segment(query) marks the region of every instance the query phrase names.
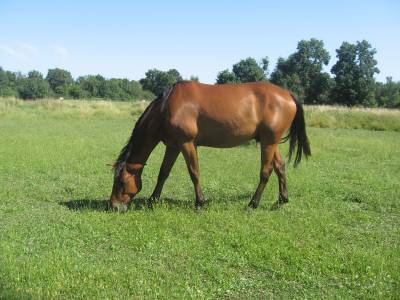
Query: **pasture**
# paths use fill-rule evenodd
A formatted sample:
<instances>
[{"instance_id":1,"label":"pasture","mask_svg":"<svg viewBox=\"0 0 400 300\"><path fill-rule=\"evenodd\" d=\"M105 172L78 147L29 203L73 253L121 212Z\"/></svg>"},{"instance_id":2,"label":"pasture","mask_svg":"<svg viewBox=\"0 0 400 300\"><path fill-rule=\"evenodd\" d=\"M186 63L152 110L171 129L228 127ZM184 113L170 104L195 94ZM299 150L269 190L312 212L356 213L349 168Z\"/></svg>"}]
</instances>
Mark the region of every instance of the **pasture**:
<instances>
[{"instance_id":1,"label":"pasture","mask_svg":"<svg viewBox=\"0 0 400 300\"><path fill-rule=\"evenodd\" d=\"M33 298L255 298L364 298L399 299L400 292L400 111L354 110L312 107L306 108L306 119L312 152L311 159L302 162L299 168L287 167L290 203L278 210L271 209L278 196L277 175L271 177L258 209L250 213L245 210L258 182L260 149L254 143L231 149L200 148L200 165L203 190L210 202L200 214L194 211L194 192L183 158L179 157L165 186L161 200L152 211L141 205L154 187L165 146L159 145L151 156L143 174L143 190L125 215L106 211L112 183L111 164L130 135L135 120L146 104L60 101L23 102L10 99L0 99L0 298L10 299ZM287 143L280 147L286 155Z\"/></svg>"}]
</instances>

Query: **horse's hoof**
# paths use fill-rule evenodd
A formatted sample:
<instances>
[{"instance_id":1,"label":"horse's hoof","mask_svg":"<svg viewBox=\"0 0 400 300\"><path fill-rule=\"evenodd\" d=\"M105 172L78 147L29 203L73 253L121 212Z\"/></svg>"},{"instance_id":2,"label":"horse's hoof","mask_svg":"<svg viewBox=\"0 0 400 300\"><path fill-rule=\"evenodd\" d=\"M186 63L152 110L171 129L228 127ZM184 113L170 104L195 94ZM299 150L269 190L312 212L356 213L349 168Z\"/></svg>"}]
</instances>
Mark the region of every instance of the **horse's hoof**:
<instances>
[{"instance_id":1,"label":"horse's hoof","mask_svg":"<svg viewBox=\"0 0 400 300\"><path fill-rule=\"evenodd\" d=\"M254 201L250 201L247 208L251 210L253 210L257 208L258 207L258 203L257 205Z\"/></svg>"},{"instance_id":2,"label":"horse's hoof","mask_svg":"<svg viewBox=\"0 0 400 300\"><path fill-rule=\"evenodd\" d=\"M195 212L198 213L202 213L204 210L202 206L196 205L195 208Z\"/></svg>"},{"instance_id":3,"label":"horse's hoof","mask_svg":"<svg viewBox=\"0 0 400 300\"><path fill-rule=\"evenodd\" d=\"M249 206L246 206L245 210L247 213L251 213L254 212L255 208L251 205L247 205Z\"/></svg>"},{"instance_id":4,"label":"horse's hoof","mask_svg":"<svg viewBox=\"0 0 400 300\"><path fill-rule=\"evenodd\" d=\"M151 210L153 210L153 202L149 199L147 203L147 208Z\"/></svg>"},{"instance_id":5,"label":"horse's hoof","mask_svg":"<svg viewBox=\"0 0 400 300\"><path fill-rule=\"evenodd\" d=\"M288 197L286 197L280 196L278 200L278 203L282 205L288 203L289 201Z\"/></svg>"}]
</instances>

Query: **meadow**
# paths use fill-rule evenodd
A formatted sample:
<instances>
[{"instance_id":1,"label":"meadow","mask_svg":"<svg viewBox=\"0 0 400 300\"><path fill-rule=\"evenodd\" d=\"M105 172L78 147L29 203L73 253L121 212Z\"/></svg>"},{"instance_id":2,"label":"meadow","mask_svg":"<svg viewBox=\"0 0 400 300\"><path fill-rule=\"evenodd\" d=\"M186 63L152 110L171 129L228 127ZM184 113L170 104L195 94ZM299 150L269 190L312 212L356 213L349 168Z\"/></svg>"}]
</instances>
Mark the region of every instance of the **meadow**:
<instances>
[{"instance_id":1,"label":"meadow","mask_svg":"<svg viewBox=\"0 0 400 300\"><path fill-rule=\"evenodd\" d=\"M258 183L259 165L259 147L254 143L230 149L200 148L200 165L203 190L210 203L199 213L194 210L194 192L183 158L179 157L165 186L160 203L150 210L141 205L150 194L155 184L164 149L160 144L151 156L143 174L143 190L127 213L119 214L106 210L113 177L110 166L129 136L135 121L147 102L119 103L103 101L60 101L50 100L27 102L11 99L0 99L0 299L99 298L264 298L293 299L306 298L344 298L399 299L400 292L400 112L395 110L371 109L352 109L333 107L306 107L306 119L312 152L311 159L303 161L299 168L287 167L290 202L279 210L271 209L279 194L276 174L271 177L258 209L252 212L244 210ZM280 149L286 154L288 145L283 144Z\"/></svg>"}]
</instances>

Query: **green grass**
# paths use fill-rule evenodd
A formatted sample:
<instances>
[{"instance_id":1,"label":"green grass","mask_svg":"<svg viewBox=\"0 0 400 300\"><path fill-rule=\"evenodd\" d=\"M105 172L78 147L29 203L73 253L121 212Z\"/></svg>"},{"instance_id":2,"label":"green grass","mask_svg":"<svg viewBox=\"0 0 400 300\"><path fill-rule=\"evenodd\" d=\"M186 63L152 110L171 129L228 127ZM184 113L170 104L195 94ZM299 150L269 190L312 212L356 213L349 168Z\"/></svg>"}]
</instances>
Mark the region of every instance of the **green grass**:
<instances>
[{"instance_id":1,"label":"green grass","mask_svg":"<svg viewBox=\"0 0 400 300\"><path fill-rule=\"evenodd\" d=\"M306 116L308 125L313 127L328 128L360 129L365 129L379 131L389 130L394 131L400 131L400 110L393 109L361 108L351 108L336 106L306 106Z\"/></svg>"},{"instance_id":2,"label":"green grass","mask_svg":"<svg viewBox=\"0 0 400 300\"><path fill-rule=\"evenodd\" d=\"M79 107L54 110L30 103L21 103L0 109L0 281L0 299L70 298L241 298L363 298L398 299L400 295L400 179L400 133L395 131L308 128L313 155L297 169L288 168L290 203L276 212L270 209L278 195L276 175L272 177L265 192L259 209L250 214L244 210L257 185L259 168L259 149L253 144L231 149L200 148L201 177L204 193L211 203L202 213L194 211L194 191L181 155L164 189L162 202L152 211L132 207L125 215L105 211L111 190L112 174L109 167L128 137L134 124L130 112L136 108L130 104L114 104L111 113L98 102L100 113L95 108L86 108L90 113L81 115ZM138 198L148 197L154 187L164 148L161 144L151 156L143 175L144 187ZM281 148L286 154L287 144Z\"/></svg>"},{"instance_id":3,"label":"green grass","mask_svg":"<svg viewBox=\"0 0 400 300\"><path fill-rule=\"evenodd\" d=\"M149 103L145 101L123 102L112 101L74 100L63 100L49 99L34 101L25 101L12 98L0 98L0 116L12 116L15 118L28 118L33 116L63 118L89 118L94 117L109 118L126 117L131 115L138 116ZM400 131L400 110L396 109L370 108L350 108L338 106L309 106L305 106L307 124L312 127L327 128L360 129L364 129L378 131Z\"/></svg>"}]
</instances>

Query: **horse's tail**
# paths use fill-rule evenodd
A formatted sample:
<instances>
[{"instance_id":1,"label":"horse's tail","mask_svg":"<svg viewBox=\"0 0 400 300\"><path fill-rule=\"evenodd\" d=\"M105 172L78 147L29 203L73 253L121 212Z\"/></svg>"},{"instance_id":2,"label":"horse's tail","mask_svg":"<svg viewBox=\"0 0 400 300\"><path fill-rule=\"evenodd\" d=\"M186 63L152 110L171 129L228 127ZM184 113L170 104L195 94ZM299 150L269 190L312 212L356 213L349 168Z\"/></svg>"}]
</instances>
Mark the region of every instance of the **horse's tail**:
<instances>
[{"instance_id":1,"label":"horse's tail","mask_svg":"<svg viewBox=\"0 0 400 300\"><path fill-rule=\"evenodd\" d=\"M304 115L304 111L302 105L296 98L292 93L291 95L296 105L296 113L288 134L283 140L285 141L289 140L290 145L289 146L289 150L288 159L289 163L291 159L296 146L297 144L296 156L294 162L294 167L297 167L301 160L303 152L307 159L311 154L310 144L306 133L306 129Z\"/></svg>"}]
</instances>

